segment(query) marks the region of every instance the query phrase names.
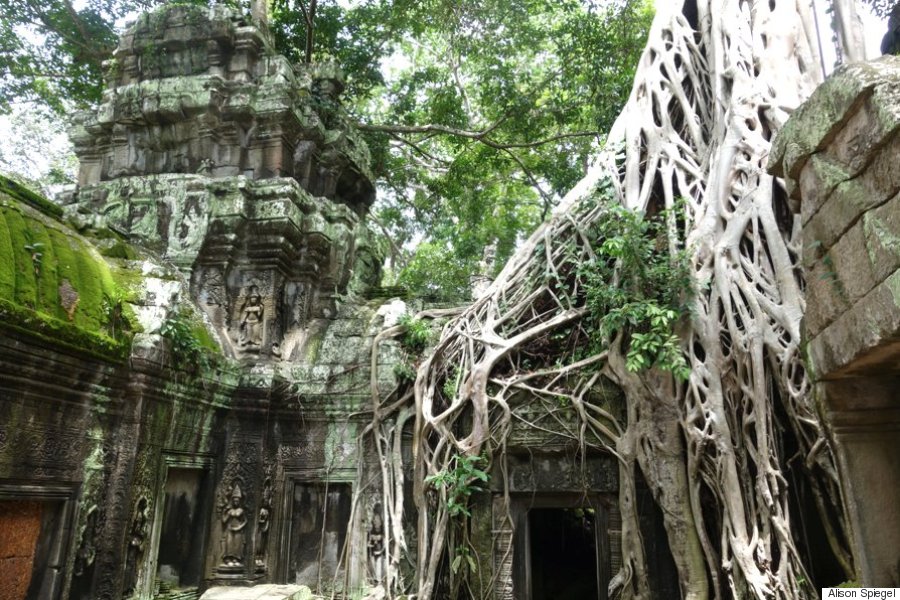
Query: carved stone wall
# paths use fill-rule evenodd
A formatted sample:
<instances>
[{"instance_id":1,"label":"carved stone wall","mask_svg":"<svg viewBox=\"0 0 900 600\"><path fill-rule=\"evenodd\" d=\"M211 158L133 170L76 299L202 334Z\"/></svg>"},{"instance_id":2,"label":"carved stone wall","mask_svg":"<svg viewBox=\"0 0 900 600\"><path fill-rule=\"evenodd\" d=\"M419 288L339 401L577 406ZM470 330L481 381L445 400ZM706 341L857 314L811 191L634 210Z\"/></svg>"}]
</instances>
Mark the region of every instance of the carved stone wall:
<instances>
[{"instance_id":1,"label":"carved stone wall","mask_svg":"<svg viewBox=\"0 0 900 600\"><path fill-rule=\"evenodd\" d=\"M269 37L242 14L219 5L210 9L170 4L140 18L127 30L107 67L106 89L99 110L77 115L71 134L80 161L79 186L61 196L64 211L24 193L0 191L0 261L15 268L0 268L0 501L38 507L59 526L43 528L30 563L16 553L16 585L30 587L29 599L150 598L178 588L185 598L214 583L236 585L286 581L309 566L293 547L300 522L319 509L297 492L332 485L345 505L366 463L356 446L370 392L369 361L373 337L405 309L402 303L365 302L358 295L379 284L383 250L365 221L374 193L366 148L340 108L341 74L332 64L294 67L274 51ZM367 578L364 510L352 521L325 528L335 539L328 549L335 557L352 548L342 567L355 587ZM398 349L389 341L380 350L378 385L386 391L396 383L390 370Z\"/></svg>"},{"instance_id":2,"label":"carved stone wall","mask_svg":"<svg viewBox=\"0 0 900 600\"><path fill-rule=\"evenodd\" d=\"M802 326L807 343L807 363L813 374L814 388L835 445L853 534L852 544L861 585L889 588L900 585L900 418L900 403L897 392L900 381L900 160L900 58L886 57L870 63L853 64L836 71L793 115L775 141L769 169L785 179L794 210L799 213L803 231L802 266L807 288L807 307Z\"/></svg>"}]
</instances>

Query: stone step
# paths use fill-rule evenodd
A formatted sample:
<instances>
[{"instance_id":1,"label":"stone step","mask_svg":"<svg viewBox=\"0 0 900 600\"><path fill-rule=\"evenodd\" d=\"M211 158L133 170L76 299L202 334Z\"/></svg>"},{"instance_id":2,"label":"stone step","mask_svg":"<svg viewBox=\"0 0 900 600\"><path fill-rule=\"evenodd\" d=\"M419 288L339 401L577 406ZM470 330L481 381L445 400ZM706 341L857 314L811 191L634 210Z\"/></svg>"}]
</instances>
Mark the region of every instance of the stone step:
<instances>
[{"instance_id":1,"label":"stone step","mask_svg":"<svg viewBox=\"0 0 900 600\"><path fill-rule=\"evenodd\" d=\"M315 600L314 596L308 587L300 585L288 585L266 584L246 587L219 586L210 588L201 596L200 600Z\"/></svg>"}]
</instances>

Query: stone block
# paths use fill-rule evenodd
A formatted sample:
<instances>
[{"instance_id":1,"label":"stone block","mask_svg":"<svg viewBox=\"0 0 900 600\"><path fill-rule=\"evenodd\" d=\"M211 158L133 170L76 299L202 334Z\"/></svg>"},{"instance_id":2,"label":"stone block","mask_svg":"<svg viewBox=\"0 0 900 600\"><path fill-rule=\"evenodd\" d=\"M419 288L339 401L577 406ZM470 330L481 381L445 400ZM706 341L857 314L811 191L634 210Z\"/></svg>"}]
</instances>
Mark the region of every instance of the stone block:
<instances>
[{"instance_id":1,"label":"stone block","mask_svg":"<svg viewBox=\"0 0 900 600\"><path fill-rule=\"evenodd\" d=\"M833 268L842 289L848 301L853 304L863 298L878 282L875 275L867 246L863 223L858 221L844 236L840 238L829 253L832 259Z\"/></svg>"},{"instance_id":2,"label":"stone block","mask_svg":"<svg viewBox=\"0 0 900 600\"><path fill-rule=\"evenodd\" d=\"M807 291L807 309L803 318L804 328L808 336L812 337L816 335L836 319L850 307L846 293L834 268L833 260L827 254L818 254L819 258L805 268Z\"/></svg>"},{"instance_id":3,"label":"stone block","mask_svg":"<svg viewBox=\"0 0 900 600\"><path fill-rule=\"evenodd\" d=\"M893 135L886 144L881 147L859 179L869 190L876 204L884 201L900 193L900 169L898 165L900 161L900 135Z\"/></svg>"},{"instance_id":4,"label":"stone block","mask_svg":"<svg viewBox=\"0 0 900 600\"><path fill-rule=\"evenodd\" d=\"M819 87L801 107L796 110L773 142L768 165L769 172L777 176L797 179L808 157L828 146L851 116L859 109L863 99L873 95L876 108L870 115L878 124L881 132L891 131L900 121L893 106L900 106L893 96L898 92L892 84L900 78L900 58L891 56L864 63L854 63L842 66ZM877 86L884 91L873 91Z\"/></svg>"},{"instance_id":5,"label":"stone block","mask_svg":"<svg viewBox=\"0 0 900 600\"><path fill-rule=\"evenodd\" d=\"M880 205L886 200L872 194L870 187L860 178L856 178L838 184L823 206L803 224L804 245L815 245L820 246L825 250L832 248L843 235L868 211ZM805 261L804 266L809 266Z\"/></svg>"},{"instance_id":6,"label":"stone block","mask_svg":"<svg viewBox=\"0 0 900 600\"><path fill-rule=\"evenodd\" d=\"M823 379L841 377L861 372L869 368L885 370L897 368L897 358L900 354L900 286L900 271L895 271L838 318L816 335L808 329L810 335L809 352L815 372ZM821 301L810 299L810 305Z\"/></svg>"},{"instance_id":7,"label":"stone block","mask_svg":"<svg viewBox=\"0 0 900 600\"><path fill-rule=\"evenodd\" d=\"M802 196L801 216L804 226L811 219L830 198L835 188L848 180L850 176L841 164L820 153L811 156L801 171L799 179L800 192Z\"/></svg>"},{"instance_id":8,"label":"stone block","mask_svg":"<svg viewBox=\"0 0 900 600\"><path fill-rule=\"evenodd\" d=\"M888 202L864 215L861 222L861 228L864 234L866 247L876 281L882 281L900 267L900 195L897 195Z\"/></svg>"},{"instance_id":9,"label":"stone block","mask_svg":"<svg viewBox=\"0 0 900 600\"><path fill-rule=\"evenodd\" d=\"M900 121L891 109L883 104L899 101L881 87L876 87L872 93L862 95L860 105L845 121L827 146L825 152L838 163L844 165L850 175L854 176L861 172L873 158L873 154L882 144L900 125Z\"/></svg>"}]
</instances>

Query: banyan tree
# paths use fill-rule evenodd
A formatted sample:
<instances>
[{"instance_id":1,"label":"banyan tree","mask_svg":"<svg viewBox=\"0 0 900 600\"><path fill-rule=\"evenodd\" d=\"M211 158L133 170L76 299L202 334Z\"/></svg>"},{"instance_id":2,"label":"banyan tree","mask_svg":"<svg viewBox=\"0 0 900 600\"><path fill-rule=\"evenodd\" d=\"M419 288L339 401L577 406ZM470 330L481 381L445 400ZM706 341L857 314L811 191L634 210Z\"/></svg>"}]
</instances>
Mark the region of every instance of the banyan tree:
<instances>
[{"instance_id":1,"label":"banyan tree","mask_svg":"<svg viewBox=\"0 0 900 600\"><path fill-rule=\"evenodd\" d=\"M376 402L374 431L382 466L388 587L395 593L416 589L421 600L440 597L438 575L461 535L458 486L472 484L488 466L503 479L512 398L552 399L547 410L574 411L578 425L573 434L581 449L608 453L618 462L622 565L610 581L610 598L648 598L647 564L635 500L636 480L643 479L662 515L683 598L817 598L810 576L809 552L801 550L803 530L823 531L827 549L818 549L850 579L853 569L834 458L825 437L803 361L800 324L804 311L804 283L800 269L799 223L789 208L782 182L765 172L773 136L823 77L815 18L806 0L688 0L657 3L657 12L629 99L583 181L566 196L552 218L524 242L487 291L444 326L439 340L419 369L412 394ZM410 544L403 528L403 467L392 450L410 422L413 430L417 557L406 557ZM855 57L852 5L836 6L844 57ZM594 401L596 387L610 382L624 392L626 410L621 415ZM447 483L447 474L474 463L466 481ZM417 563L415 582L401 576L405 558ZM635 242L640 248L630 262L623 247ZM657 280L633 271L653 269Z\"/></svg>"}]
</instances>

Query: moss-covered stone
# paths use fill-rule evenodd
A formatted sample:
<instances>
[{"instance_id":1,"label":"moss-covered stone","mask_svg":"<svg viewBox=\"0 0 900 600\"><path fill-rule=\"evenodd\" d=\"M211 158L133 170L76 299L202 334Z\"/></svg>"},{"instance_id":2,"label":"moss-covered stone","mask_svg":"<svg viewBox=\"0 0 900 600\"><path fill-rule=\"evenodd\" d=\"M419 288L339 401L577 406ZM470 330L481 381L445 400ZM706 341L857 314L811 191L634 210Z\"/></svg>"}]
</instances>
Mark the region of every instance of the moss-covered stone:
<instances>
[{"instance_id":1,"label":"moss-covered stone","mask_svg":"<svg viewBox=\"0 0 900 600\"><path fill-rule=\"evenodd\" d=\"M49 339L57 339L62 344L105 356L121 358L127 354L128 342L125 336L109 337L110 299L120 296L109 266L87 240L70 230L57 219L34 207L34 203L20 200L21 193L11 195L6 187L0 190L0 299L3 309L1 319L6 326Z\"/></svg>"},{"instance_id":2,"label":"moss-covered stone","mask_svg":"<svg viewBox=\"0 0 900 600\"><path fill-rule=\"evenodd\" d=\"M63 214L61 207L17 182L0 174L0 192L27 204L47 215L59 220Z\"/></svg>"}]
</instances>

